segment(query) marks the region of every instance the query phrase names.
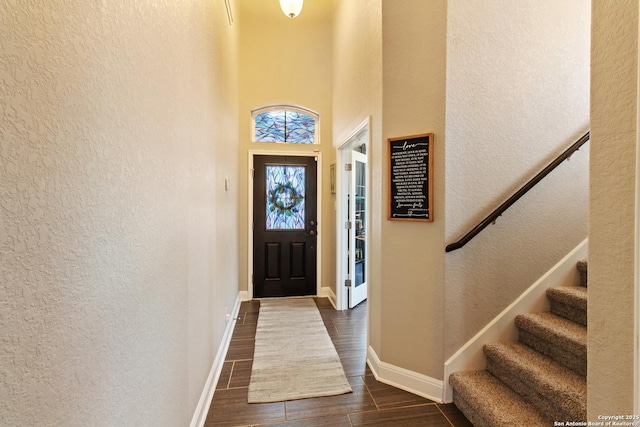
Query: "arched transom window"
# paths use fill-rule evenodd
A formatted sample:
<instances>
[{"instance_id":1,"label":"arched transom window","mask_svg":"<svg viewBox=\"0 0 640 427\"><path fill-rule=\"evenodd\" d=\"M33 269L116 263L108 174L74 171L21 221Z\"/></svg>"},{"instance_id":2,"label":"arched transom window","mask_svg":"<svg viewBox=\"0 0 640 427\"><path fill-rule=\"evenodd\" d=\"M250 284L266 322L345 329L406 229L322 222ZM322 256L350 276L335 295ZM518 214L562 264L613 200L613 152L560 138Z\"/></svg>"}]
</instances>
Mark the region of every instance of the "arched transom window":
<instances>
[{"instance_id":1,"label":"arched transom window","mask_svg":"<svg viewBox=\"0 0 640 427\"><path fill-rule=\"evenodd\" d=\"M319 142L319 115L312 111L304 108L287 105L278 105L259 108L252 111L252 125L253 141L258 142L273 142L299 144L315 144Z\"/></svg>"}]
</instances>

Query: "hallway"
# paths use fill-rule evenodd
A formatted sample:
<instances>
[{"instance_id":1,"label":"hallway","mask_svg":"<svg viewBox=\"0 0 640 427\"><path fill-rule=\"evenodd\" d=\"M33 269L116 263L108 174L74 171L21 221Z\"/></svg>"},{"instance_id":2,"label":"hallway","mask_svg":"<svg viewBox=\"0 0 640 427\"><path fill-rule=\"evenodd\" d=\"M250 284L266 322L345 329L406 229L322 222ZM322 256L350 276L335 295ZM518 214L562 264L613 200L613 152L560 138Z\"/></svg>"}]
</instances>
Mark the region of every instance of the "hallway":
<instances>
[{"instance_id":1,"label":"hallway","mask_svg":"<svg viewBox=\"0 0 640 427\"><path fill-rule=\"evenodd\" d=\"M442 405L376 381L373 375L366 365L366 302L349 311L336 311L326 298L316 298L316 303L341 360L354 392L345 395L266 404L247 404L247 389L250 377L254 341L260 301L251 301L242 303L222 373L216 389L205 426L275 426L286 427L379 425L384 426L430 426L455 427L471 425L453 404Z\"/></svg>"}]
</instances>

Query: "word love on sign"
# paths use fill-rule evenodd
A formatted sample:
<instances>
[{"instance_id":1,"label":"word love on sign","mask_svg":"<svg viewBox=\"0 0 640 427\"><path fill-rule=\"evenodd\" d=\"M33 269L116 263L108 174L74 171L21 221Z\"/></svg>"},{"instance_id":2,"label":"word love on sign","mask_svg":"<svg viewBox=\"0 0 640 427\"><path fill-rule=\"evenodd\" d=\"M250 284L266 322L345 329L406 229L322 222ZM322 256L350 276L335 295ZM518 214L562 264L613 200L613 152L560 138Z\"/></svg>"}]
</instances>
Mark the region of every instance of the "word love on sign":
<instances>
[{"instance_id":1,"label":"word love on sign","mask_svg":"<svg viewBox=\"0 0 640 427\"><path fill-rule=\"evenodd\" d=\"M421 221L429 222L433 220L433 160L432 156L433 146L433 134L424 134L405 137L388 139L389 154L389 209L388 220Z\"/></svg>"}]
</instances>

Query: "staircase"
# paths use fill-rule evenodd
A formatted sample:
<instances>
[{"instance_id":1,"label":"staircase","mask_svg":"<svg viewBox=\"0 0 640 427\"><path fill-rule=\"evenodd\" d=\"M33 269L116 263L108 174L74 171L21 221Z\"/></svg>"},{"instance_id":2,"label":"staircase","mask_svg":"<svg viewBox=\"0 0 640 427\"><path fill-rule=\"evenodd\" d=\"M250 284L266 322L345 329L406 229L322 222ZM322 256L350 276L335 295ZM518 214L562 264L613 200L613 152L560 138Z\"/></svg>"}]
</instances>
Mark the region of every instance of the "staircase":
<instances>
[{"instance_id":1,"label":"staircase","mask_svg":"<svg viewBox=\"0 0 640 427\"><path fill-rule=\"evenodd\" d=\"M484 352L487 359L487 367L485 371L459 372L451 374L449 381L452 386L454 403L475 427L528 426L553 426L555 421L586 421L587 319L587 263L583 261L576 264L580 277L580 286L551 288L547 290L547 297L550 301L550 312L521 314L516 317L515 322L519 330L519 341L510 343L491 343L484 346Z\"/></svg>"}]
</instances>

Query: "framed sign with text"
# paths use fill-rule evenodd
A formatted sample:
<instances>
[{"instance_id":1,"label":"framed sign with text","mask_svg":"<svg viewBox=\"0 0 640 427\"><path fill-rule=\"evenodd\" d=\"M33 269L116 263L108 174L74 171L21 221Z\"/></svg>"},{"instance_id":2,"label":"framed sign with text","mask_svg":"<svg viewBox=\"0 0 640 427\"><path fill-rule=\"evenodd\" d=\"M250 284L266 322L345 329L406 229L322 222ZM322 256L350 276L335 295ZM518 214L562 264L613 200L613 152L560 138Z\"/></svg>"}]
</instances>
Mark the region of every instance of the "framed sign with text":
<instances>
[{"instance_id":1,"label":"framed sign with text","mask_svg":"<svg viewBox=\"0 0 640 427\"><path fill-rule=\"evenodd\" d=\"M389 176L388 180L389 190L389 204L388 219L402 221L418 221L429 222L433 221L433 159L432 155L433 149L433 133L388 139Z\"/></svg>"}]
</instances>

